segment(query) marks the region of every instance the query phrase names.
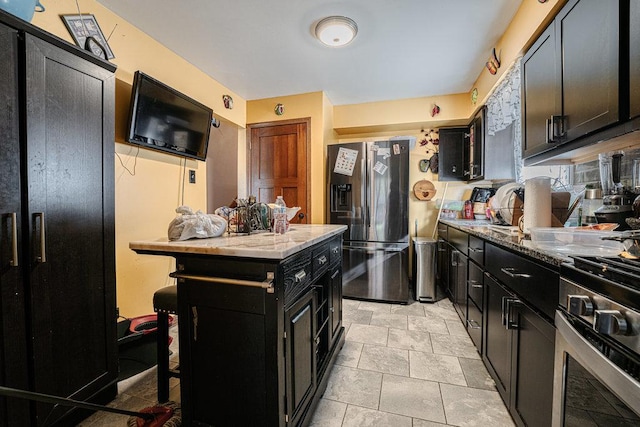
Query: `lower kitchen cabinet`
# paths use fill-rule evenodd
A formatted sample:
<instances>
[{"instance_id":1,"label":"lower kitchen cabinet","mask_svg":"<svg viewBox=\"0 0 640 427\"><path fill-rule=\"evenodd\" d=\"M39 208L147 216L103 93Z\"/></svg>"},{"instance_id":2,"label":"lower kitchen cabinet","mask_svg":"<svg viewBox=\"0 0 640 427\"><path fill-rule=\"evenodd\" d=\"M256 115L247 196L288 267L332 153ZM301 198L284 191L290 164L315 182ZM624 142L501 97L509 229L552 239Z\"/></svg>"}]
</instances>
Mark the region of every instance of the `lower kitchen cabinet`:
<instances>
[{"instance_id":1,"label":"lower kitchen cabinet","mask_svg":"<svg viewBox=\"0 0 640 427\"><path fill-rule=\"evenodd\" d=\"M555 328L486 272L485 279L485 295L483 360L495 382L501 396L518 425L541 426L551 426L554 356L554 342Z\"/></svg>"}]
</instances>

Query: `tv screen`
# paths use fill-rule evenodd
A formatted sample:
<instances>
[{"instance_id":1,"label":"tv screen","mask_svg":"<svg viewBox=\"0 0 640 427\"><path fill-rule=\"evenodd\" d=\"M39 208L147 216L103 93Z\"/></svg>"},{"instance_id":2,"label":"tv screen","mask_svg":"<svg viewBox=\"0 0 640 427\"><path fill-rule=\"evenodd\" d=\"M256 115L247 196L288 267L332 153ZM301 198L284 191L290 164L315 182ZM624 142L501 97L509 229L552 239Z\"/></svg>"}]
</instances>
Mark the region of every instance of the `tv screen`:
<instances>
[{"instance_id":1,"label":"tv screen","mask_svg":"<svg viewBox=\"0 0 640 427\"><path fill-rule=\"evenodd\" d=\"M191 98L139 71L135 71L130 108L127 142L146 148L154 149L177 155L205 161L212 118L212 110Z\"/></svg>"}]
</instances>

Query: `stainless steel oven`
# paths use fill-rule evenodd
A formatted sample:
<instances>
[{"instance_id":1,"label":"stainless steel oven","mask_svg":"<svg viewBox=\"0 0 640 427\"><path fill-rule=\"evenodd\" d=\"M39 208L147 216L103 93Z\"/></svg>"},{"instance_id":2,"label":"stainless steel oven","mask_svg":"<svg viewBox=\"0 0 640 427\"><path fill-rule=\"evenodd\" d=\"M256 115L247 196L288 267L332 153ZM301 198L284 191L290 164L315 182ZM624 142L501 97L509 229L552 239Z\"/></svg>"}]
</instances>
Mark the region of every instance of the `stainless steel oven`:
<instances>
[{"instance_id":1,"label":"stainless steel oven","mask_svg":"<svg viewBox=\"0 0 640 427\"><path fill-rule=\"evenodd\" d=\"M608 266L604 266L601 258L587 261L594 265L585 267L580 259L561 268L560 301L555 317L556 333L553 409L552 420L553 426L640 426L640 310L640 276L633 276L627 281L608 276Z\"/></svg>"}]
</instances>

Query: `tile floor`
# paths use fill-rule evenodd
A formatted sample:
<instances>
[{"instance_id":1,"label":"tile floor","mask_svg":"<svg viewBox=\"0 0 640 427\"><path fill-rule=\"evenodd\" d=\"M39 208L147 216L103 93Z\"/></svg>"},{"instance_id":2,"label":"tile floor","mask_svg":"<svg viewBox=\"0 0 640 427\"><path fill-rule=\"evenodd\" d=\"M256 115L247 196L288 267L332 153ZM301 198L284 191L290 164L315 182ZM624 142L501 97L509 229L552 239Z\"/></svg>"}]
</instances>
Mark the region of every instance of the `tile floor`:
<instances>
[{"instance_id":1,"label":"tile floor","mask_svg":"<svg viewBox=\"0 0 640 427\"><path fill-rule=\"evenodd\" d=\"M311 426L320 427L346 426L432 427L448 425L505 427L514 425L494 385L452 305L446 298L436 303L401 305L366 302L344 299L343 304L343 322L346 333L346 341L331 372L326 390L311 420ZM111 405L130 410L135 410L155 404L156 377L154 368L119 383L119 394ZM83 422L81 426L103 426L126 425L127 417L100 412ZM178 380L172 379L171 400L179 400ZM177 358L177 339L173 340L172 348L175 352L173 359ZM173 327L172 334L176 335L177 328Z\"/></svg>"}]
</instances>

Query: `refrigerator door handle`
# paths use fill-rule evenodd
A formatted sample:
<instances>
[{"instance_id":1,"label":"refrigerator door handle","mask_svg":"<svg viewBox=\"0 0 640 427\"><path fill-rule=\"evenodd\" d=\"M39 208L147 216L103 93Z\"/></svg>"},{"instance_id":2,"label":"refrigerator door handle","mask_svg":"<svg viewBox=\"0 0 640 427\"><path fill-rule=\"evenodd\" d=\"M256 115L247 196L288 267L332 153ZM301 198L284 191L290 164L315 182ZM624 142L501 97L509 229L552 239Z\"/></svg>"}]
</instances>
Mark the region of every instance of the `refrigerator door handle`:
<instances>
[{"instance_id":1,"label":"refrigerator door handle","mask_svg":"<svg viewBox=\"0 0 640 427\"><path fill-rule=\"evenodd\" d=\"M371 229L371 218L377 218L376 206L374 202L375 198L375 184L374 186L375 179L373 167L372 163L372 159L367 159L367 168L369 191L367 203L367 210L370 215L367 220L368 238L371 239L373 235Z\"/></svg>"},{"instance_id":2,"label":"refrigerator door handle","mask_svg":"<svg viewBox=\"0 0 640 427\"><path fill-rule=\"evenodd\" d=\"M368 163L363 154L363 158L361 160L361 182L362 184L361 189L362 201L361 201L363 216L363 225L368 232L370 214L369 209L369 205L367 199L367 193L366 193L368 182L367 184L368 179L367 168ZM366 149L362 152L366 154ZM367 236L365 236L364 240L367 240Z\"/></svg>"}]
</instances>

